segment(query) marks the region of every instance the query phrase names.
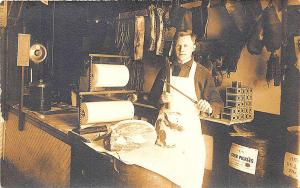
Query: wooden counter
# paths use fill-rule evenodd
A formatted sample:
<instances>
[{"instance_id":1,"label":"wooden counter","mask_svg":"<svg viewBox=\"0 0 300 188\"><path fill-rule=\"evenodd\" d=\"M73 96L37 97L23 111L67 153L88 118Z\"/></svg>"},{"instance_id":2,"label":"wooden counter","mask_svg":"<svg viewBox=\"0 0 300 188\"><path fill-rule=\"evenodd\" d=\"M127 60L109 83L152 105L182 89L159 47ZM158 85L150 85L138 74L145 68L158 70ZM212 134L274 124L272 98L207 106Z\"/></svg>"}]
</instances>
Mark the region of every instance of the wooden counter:
<instances>
[{"instance_id":1,"label":"wooden counter","mask_svg":"<svg viewBox=\"0 0 300 188\"><path fill-rule=\"evenodd\" d=\"M108 154L98 152L93 148L87 145L79 138L77 134L73 132L69 132L70 140L72 144L72 151L71 174L71 187L98 187L121 188L180 188L178 186L166 178L156 173L139 166L135 165L129 165L122 162L118 159Z\"/></svg>"},{"instance_id":2,"label":"wooden counter","mask_svg":"<svg viewBox=\"0 0 300 188\"><path fill-rule=\"evenodd\" d=\"M16 106L11 106L7 122L5 124L5 137L4 154L3 159L5 163L11 166L27 180L32 183L32 185L44 187L70 187L70 174L71 152L71 146L69 145L68 132L76 127L77 121L77 112L70 112L48 115L43 115L35 112L25 111L25 124L23 132L18 130L18 112ZM2 185L10 184L13 182L7 182L3 179ZM8 173L8 170L4 168L2 171L3 174ZM19 181L11 178L9 178L9 181Z\"/></svg>"},{"instance_id":3,"label":"wooden counter","mask_svg":"<svg viewBox=\"0 0 300 188\"><path fill-rule=\"evenodd\" d=\"M117 187L124 188L122 187L139 188L150 188L154 187L161 188L177 188L178 186L166 178L156 173L134 164L129 165L124 163L121 161L122 157L108 154L106 154L105 150L99 142L92 144L87 144L83 142L95 136L91 136L83 135L84 139L81 139L75 132L69 132L70 143L72 144L71 183L71 187L96 187L100 186L109 187ZM227 185L227 165L228 157L229 139L227 136L229 131L227 126L213 125L203 124L203 130L205 134L205 141L207 153L207 164L205 171L203 182L203 187L222 187Z\"/></svg>"},{"instance_id":4,"label":"wooden counter","mask_svg":"<svg viewBox=\"0 0 300 188\"><path fill-rule=\"evenodd\" d=\"M25 124L23 132L18 130L18 114L17 105L10 108L8 120L5 125L6 130L5 135L5 141L4 162L11 165L27 179L34 183L38 187L123 187L126 185L130 187L160 187L166 187L175 188L176 185L160 175L135 165L126 165L112 157L98 152L92 148L83 143L72 131L78 125L78 115L76 111L72 110L59 110L50 114L45 115L30 111L25 111ZM204 187L209 187L213 184L224 185L224 166L226 165L225 158L215 156L227 156L225 149L220 150L224 144L224 138L227 131L219 133L215 133L216 126L207 126L214 131L203 131L214 137L207 146L211 151L208 157L209 163L212 166L205 170ZM215 142L222 139L222 144ZM229 129L224 126L224 130ZM5 169L1 172L5 173ZM5 180L3 184L5 187Z\"/></svg>"},{"instance_id":5,"label":"wooden counter","mask_svg":"<svg viewBox=\"0 0 300 188\"><path fill-rule=\"evenodd\" d=\"M71 132L69 135L70 136L70 140L72 144L72 153L71 172L71 176L70 181L71 187L112 187L116 187L116 174L113 167L113 161L110 156L102 155L97 152L85 144L79 139L77 135L76 135Z\"/></svg>"}]
</instances>

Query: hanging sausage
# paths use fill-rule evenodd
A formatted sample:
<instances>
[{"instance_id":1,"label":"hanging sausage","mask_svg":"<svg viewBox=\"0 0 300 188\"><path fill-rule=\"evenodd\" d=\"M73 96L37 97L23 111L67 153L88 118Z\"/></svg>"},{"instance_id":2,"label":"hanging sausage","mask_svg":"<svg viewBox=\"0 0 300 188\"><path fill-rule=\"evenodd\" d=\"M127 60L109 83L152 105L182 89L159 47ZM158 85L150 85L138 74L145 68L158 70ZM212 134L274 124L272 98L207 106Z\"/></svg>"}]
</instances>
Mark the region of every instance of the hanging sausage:
<instances>
[{"instance_id":1,"label":"hanging sausage","mask_svg":"<svg viewBox=\"0 0 300 188\"><path fill-rule=\"evenodd\" d=\"M259 18L259 19L256 23L253 28L253 30L251 34L249 40L248 38L247 46L248 52L253 55L257 55L261 54L263 47L263 25L262 18Z\"/></svg>"},{"instance_id":2,"label":"hanging sausage","mask_svg":"<svg viewBox=\"0 0 300 188\"><path fill-rule=\"evenodd\" d=\"M279 19L275 8L271 0L270 2L263 12L263 31L264 29L263 41L265 46L268 51L273 52L278 49L280 48L281 44L282 32L282 28L281 23Z\"/></svg>"},{"instance_id":3,"label":"hanging sausage","mask_svg":"<svg viewBox=\"0 0 300 188\"><path fill-rule=\"evenodd\" d=\"M206 34L206 39L212 40L213 39L217 39L228 40L233 37L232 36L233 32L237 29L232 19L228 13L226 9L220 2L218 3L215 1L210 1L207 9L208 13L208 17L206 25L206 31L205 36Z\"/></svg>"},{"instance_id":4,"label":"hanging sausage","mask_svg":"<svg viewBox=\"0 0 300 188\"><path fill-rule=\"evenodd\" d=\"M271 52L270 58L268 62L267 69L266 79L269 84L270 80L274 79L274 86L279 86L281 82L282 78L281 64L278 55L275 54L275 51L279 49L281 47L282 33L282 26L277 14L276 10L271 0L268 5L264 11L263 12L263 27L264 33L263 38L263 42L267 50Z\"/></svg>"},{"instance_id":5,"label":"hanging sausage","mask_svg":"<svg viewBox=\"0 0 300 188\"><path fill-rule=\"evenodd\" d=\"M156 10L156 40L157 38L156 45L156 55L161 55L163 54L164 42L164 24L163 19L164 11L163 9L158 7Z\"/></svg>"},{"instance_id":6,"label":"hanging sausage","mask_svg":"<svg viewBox=\"0 0 300 188\"><path fill-rule=\"evenodd\" d=\"M155 12L155 7L154 5L150 5L149 10L149 16L150 32L150 38L149 51L153 51L155 50L156 42L156 29Z\"/></svg>"},{"instance_id":7,"label":"hanging sausage","mask_svg":"<svg viewBox=\"0 0 300 188\"><path fill-rule=\"evenodd\" d=\"M246 13L248 20L249 30L247 36L247 48L249 53L253 55L257 55L261 54L263 47L263 26L262 13L262 9L261 4L259 0L254 0L252 1L248 1L244 2L244 5Z\"/></svg>"},{"instance_id":8,"label":"hanging sausage","mask_svg":"<svg viewBox=\"0 0 300 188\"><path fill-rule=\"evenodd\" d=\"M191 11L181 7L177 6L170 11L170 25L171 27L175 27L177 31L184 31L188 30L192 31L192 13Z\"/></svg>"},{"instance_id":9,"label":"hanging sausage","mask_svg":"<svg viewBox=\"0 0 300 188\"><path fill-rule=\"evenodd\" d=\"M241 0L226 0L225 5L227 11L233 19L234 22L237 27L241 33L245 33L247 30L247 24L246 13L245 11Z\"/></svg>"}]
</instances>

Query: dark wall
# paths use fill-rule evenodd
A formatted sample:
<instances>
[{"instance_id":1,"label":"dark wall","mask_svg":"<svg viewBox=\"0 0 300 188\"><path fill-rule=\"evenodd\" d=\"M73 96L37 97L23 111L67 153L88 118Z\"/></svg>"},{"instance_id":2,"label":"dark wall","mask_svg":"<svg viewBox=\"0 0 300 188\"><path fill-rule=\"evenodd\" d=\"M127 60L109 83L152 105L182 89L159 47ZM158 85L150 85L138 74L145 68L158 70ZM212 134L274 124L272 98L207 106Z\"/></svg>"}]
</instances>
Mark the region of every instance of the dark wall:
<instances>
[{"instance_id":1,"label":"dark wall","mask_svg":"<svg viewBox=\"0 0 300 188\"><path fill-rule=\"evenodd\" d=\"M2 68L1 76L7 80L5 91L6 100L18 100L18 96L20 77L16 64L17 50L17 34L23 32L31 34L32 39L31 44L38 42L43 44L47 47L48 55L44 64L43 78L47 81L52 83L54 95L57 96L56 100L68 101L69 97L70 84L77 82L83 65L84 60L88 59L88 53L117 53L114 49L115 27L114 18L116 18L119 12L131 11L146 8L151 2L139 2L135 3L117 2L49 2L49 6L39 2L24 2L9 2L9 7L10 13L8 19L8 25L5 31L1 32L1 60ZM289 66L287 70L288 73L285 81L282 86L282 104L281 112L284 116L286 121L284 124L293 125L299 123L299 71L295 70L293 66ZM296 23L299 17L294 16L294 19L288 19L289 30L292 36L300 33ZM300 8L296 6L296 11ZM295 13L291 13L290 17Z\"/></svg>"},{"instance_id":2,"label":"dark wall","mask_svg":"<svg viewBox=\"0 0 300 188\"><path fill-rule=\"evenodd\" d=\"M296 46L297 46L299 51L300 46L299 46L294 44L294 36L300 36L300 5L297 6L292 6L288 7L287 12L287 30L288 32L285 51L284 49L283 54L283 59L282 59L285 63L286 67L285 71L286 75L282 85L281 110L281 114L287 126L300 126L300 109L299 105L300 101L300 97L299 80L300 76L299 67L299 63L297 63L297 57L295 53Z\"/></svg>"},{"instance_id":3,"label":"dark wall","mask_svg":"<svg viewBox=\"0 0 300 188\"><path fill-rule=\"evenodd\" d=\"M9 2L10 14L8 18L8 24L6 31L3 35L8 42L8 46L6 49L5 39L2 40L3 54L7 59L3 62L3 67L7 72L5 77L8 82L7 95L7 99L15 101L19 98L18 91L20 79L16 65L18 33L26 33L31 34L31 45L35 43L40 43L46 46L48 53L46 60L43 64L41 73L34 75L34 80L41 78L52 84L53 92L53 96L56 96L55 100L62 101L67 101L69 97L70 84L76 83L79 78L83 63L88 57L88 53L117 53L114 49L115 25L114 18L117 18L119 12L129 11L144 8L150 3L146 2L135 3L117 2L49 2L49 6L38 1L34 2ZM26 69L27 80L30 72ZM37 66L30 64L35 68Z\"/></svg>"}]
</instances>

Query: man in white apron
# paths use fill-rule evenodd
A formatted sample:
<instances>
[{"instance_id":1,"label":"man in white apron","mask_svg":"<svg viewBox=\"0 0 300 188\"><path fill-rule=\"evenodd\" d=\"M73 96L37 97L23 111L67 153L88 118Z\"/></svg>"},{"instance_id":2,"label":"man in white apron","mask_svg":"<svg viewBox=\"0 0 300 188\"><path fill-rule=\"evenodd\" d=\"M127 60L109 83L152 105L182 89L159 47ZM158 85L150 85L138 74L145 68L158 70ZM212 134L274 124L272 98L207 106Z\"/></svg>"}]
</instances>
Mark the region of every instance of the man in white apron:
<instances>
[{"instance_id":1,"label":"man in white apron","mask_svg":"<svg viewBox=\"0 0 300 188\"><path fill-rule=\"evenodd\" d=\"M195 38L191 33L185 32L178 32L175 37L175 49L177 61L171 69L170 84L177 89L183 92L187 97L183 95L179 92L171 88L170 93L162 92L160 99L161 102L169 104L167 111L180 113L181 115L183 131L179 133L179 137L176 137L176 147L182 155L173 157L179 157L181 162L185 164L184 169L180 169L183 177L180 186L184 188L200 188L202 185L202 181L204 173L205 161L205 146L204 144L199 116L200 111L210 114L216 114L220 113L223 103L217 90L215 87L213 80L207 69L194 61L192 55L195 50ZM154 90L158 90L162 91L162 83L160 82L164 77L165 73L163 69L159 74L154 84ZM193 103L189 98L199 102L197 104ZM151 96L153 100L155 97ZM177 64L178 67L174 66Z\"/></svg>"}]
</instances>

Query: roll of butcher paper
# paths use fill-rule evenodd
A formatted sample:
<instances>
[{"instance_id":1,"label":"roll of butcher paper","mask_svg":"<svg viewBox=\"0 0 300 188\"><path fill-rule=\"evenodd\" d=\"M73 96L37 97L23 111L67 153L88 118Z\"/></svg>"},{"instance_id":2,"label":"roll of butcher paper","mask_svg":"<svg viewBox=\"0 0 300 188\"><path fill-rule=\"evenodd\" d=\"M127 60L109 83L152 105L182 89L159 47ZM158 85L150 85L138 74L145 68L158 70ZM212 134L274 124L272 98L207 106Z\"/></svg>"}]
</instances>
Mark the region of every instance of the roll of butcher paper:
<instances>
[{"instance_id":1,"label":"roll of butcher paper","mask_svg":"<svg viewBox=\"0 0 300 188\"><path fill-rule=\"evenodd\" d=\"M91 88L100 87L122 87L126 86L129 80L129 72L128 68L124 65L119 65L101 64L93 64L92 67L91 87Z\"/></svg>"},{"instance_id":2,"label":"roll of butcher paper","mask_svg":"<svg viewBox=\"0 0 300 188\"><path fill-rule=\"evenodd\" d=\"M80 121L81 125L97 123L108 122L119 121L133 118L134 116L134 107L131 101L102 101L100 102L86 102L81 104L80 117Z\"/></svg>"}]
</instances>

